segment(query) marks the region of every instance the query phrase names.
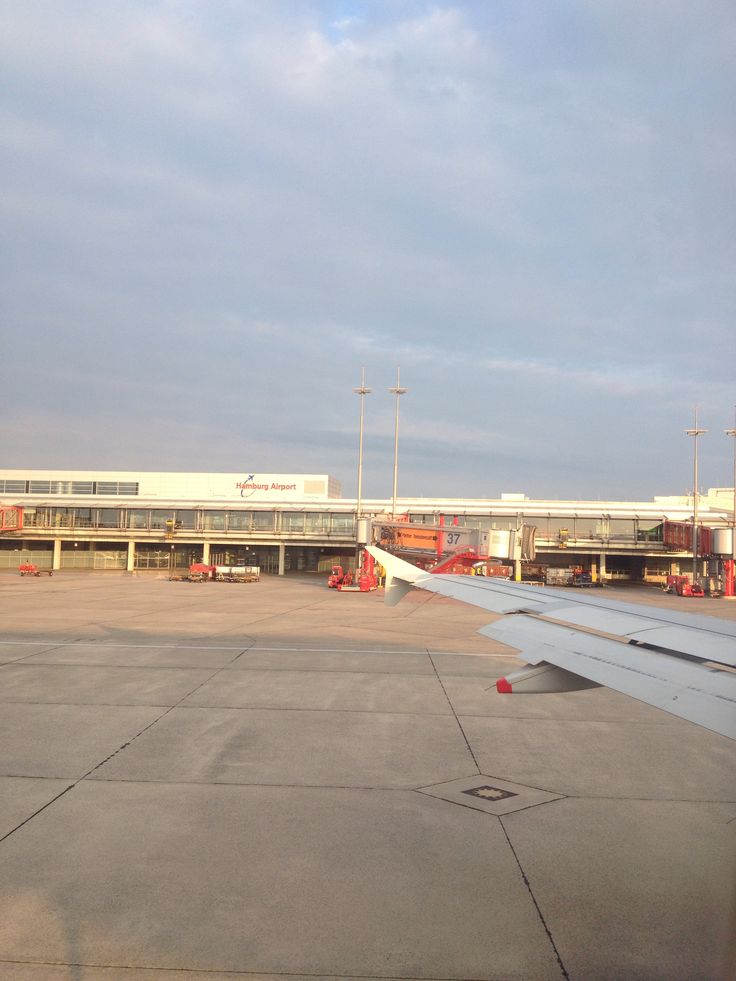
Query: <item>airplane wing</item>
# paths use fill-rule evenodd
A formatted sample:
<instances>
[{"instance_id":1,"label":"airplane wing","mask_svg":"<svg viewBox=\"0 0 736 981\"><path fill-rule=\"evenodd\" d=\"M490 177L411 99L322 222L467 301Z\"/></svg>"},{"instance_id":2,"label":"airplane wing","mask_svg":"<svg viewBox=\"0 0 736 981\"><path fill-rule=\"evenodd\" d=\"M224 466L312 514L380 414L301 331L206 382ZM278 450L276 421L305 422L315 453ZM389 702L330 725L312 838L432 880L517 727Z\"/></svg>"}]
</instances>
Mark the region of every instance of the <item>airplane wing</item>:
<instances>
[{"instance_id":1,"label":"airplane wing","mask_svg":"<svg viewBox=\"0 0 736 981\"><path fill-rule=\"evenodd\" d=\"M508 616L483 628L479 632L518 649L529 666L496 681L499 693L567 691L604 685L736 740L736 624L712 617L632 604L588 594L569 597L560 590L497 579L428 573L372 545L367 549L386 570L386 603L393 606L414 586Z\"/></svg>"}]
</instances>

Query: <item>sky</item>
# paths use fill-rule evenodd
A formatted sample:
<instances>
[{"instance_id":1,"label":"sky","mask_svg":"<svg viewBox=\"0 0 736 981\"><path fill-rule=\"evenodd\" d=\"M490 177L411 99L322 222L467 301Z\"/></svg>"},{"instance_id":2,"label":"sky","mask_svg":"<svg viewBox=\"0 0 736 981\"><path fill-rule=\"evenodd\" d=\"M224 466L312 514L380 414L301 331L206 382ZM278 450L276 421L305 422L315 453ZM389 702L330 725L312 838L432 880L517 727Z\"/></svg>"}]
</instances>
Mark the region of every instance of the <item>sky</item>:
<instances>
[{"instance_id":1,"label":"sky","mask_svg":"<svg viewBox=\"0 0 736 981\"><path fill-rule=\"evenodd\" d=\"M364 496L391 497L396 367L400 364L399 495L481 497L516 491L538 498L647 500L693 488L693 441L684 435L699 405L700 487L731 486L736 388L735 248L736 98L736 8L730 0L496 0L448 3L401 0L0 0L0 149L2 249L0 304L0 467L335 474L349 497L356 491L360 368L366 372Z\"/></svg>"}]
</instances>

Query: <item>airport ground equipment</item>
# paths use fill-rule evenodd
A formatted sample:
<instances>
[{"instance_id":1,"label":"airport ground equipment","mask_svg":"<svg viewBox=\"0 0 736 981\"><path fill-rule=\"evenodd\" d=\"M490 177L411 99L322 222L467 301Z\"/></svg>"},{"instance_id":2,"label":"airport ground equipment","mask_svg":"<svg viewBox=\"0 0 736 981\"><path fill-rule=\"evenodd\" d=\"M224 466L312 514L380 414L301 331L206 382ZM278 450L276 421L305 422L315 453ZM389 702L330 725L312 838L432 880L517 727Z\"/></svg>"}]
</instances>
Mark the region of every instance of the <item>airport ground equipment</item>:
<instances>
[{"instance_id":1,"label":"airport ground equipment","mask_svg":"<svg viewBox=\"0 0 736 981\"><path fill-rule=\"evenodd\" d=\"M664 589L665 592L674 593L679 596L688 597L703 597L705 592L699 583L691 583L690 578L686 575L668 575L666 581Z\"/></svg>"},{"instance_id":2,"label":"airport ground equipment","mask_svg":"<svg viewBox=\"0 0 736 981\"><path fill-rule=\"evenodd\" d=\"M189 568L189 574L186 579L191 582L201 582L210 581L214 579L216 571L216 566L202 563L192 563Z\"/></svg>"},{"instance_id":3,"label":"airport ground equipment","mask_svg":"<svg viewBox=\"0 0 736 981\"><path fill-rule=\"evenodd\" d=\"M19 574L22 576L30 576L39 577L43 574L50 576L53 574L53 570L39 569L37 565L29 563L25 563L20 565L19 566Z\"/></svg>"},{"instance_id":4,"label":"airport ground equipment","mask_svg":"<svg viewBox=\"0 0 736 981\"><path fill-rule=\"evenodd\" d=\"M258 582L260 579L260 566L223 566L219 565L215 567L215 581L220 582L230 582L245 583Z\"/></svg>"},{"instance_id":5,"label":"airport ground equipment","mask_svg":"<svg viewBox=\"0 0 736 981\"><path fill-rule=\"evenodd\" d=\"M327 582L328 588L337 588L344 580L346 576L350 576L352 582L352 574L343 569L342 565L333 565Z\"/></svg>"},{"instance_id":6,"label":"airport ground equipment","mask_svg":"<svg viewBox=\"0 0 736 981\"><path fill-rule=\"evenodd\" d=\"M482 577L433 575L372 546L370 551L386 570L386 604L395 605L412 587L447 596L501 615L478 632L517 649L526 666L495 682L500 694L540 694L606 686L736 741L736 623L712 617L618 601L592 593L566 593L551 588Z\"/></svg>"},{"instance_id":7,"label":"airport ground equipment","mask_svg":"<svg viewBox=\"0 0 736 981\"><path fill-rule=\"evenodd\" d=\"M551 586L566 586L582 588L591 587L596 584L594 584L591 572L585 570L580 566L572 566L565 568L551 567L547 567L545 574L545 584Z\"/></svg>"},{"instance_id":8,"label":"airport ground equipment","mask_svg":"<svg viewBox=\"0 0 736 981\"><path fill-rule=\"evenodd\" d=\"M258 582L260 578L260 566L236 566L210 565L202 563L194 563L190 565L188 575L172 577L170 581L206 582L234 582L243 583Z\"/></svg>"},{"instance_id":9,"label":"airport ground equipment","mask_svg":"<svg viewBox=\"0 0 736 981\"><path fill-rule=\"evenodd\" d=\"M374 558L367 551L363 549L358 569L354 572L345 569L339 565L334 565L327 584L329 588L334 588L341 592L372 592L378 587L378 577L376 573L376 564Z\"/></svg>"}]
</instances>

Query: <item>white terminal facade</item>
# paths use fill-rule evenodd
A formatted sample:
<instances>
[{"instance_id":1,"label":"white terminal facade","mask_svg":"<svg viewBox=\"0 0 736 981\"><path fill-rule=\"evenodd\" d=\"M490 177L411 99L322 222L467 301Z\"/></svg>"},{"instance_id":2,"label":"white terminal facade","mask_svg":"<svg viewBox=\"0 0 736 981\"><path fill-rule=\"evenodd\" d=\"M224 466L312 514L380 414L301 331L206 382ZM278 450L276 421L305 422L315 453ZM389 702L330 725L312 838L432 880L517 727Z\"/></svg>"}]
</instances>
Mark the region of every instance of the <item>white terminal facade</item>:
<instances>
[{"instance_id":1,"label":"white terminal facade","mask_svg":"<svg viewBox=\"0 0 736 981\"><path fill-rule=\"evenodd\" d=\"M44 569L137 570L184 570L193 562L260 565L264 572L328 571L332 563L352 564L357 542L356 500L342 498L339 480L325 474L205 473L27 470L0 470L0 508L23 507L23 528L0 533L0 570L31 562ZM556 566L580 565L602 579L660 582L669 574L692 569L692 554L665 543L662 530L665 522L692 522L693 497L657 497L648 502L533 500L515 492L496 499L398 498L396 514L418 523L451 525L482 530L515 529L527 524L536 527L537 561ZM711 489L698 497L698 524L710 529L729 529L733 521L733 488ZM362 499L361 515L379 522L390 520L392 500ZM708 561L703 558L702 573L708 573Z\"/></svg>"}]
</instances>

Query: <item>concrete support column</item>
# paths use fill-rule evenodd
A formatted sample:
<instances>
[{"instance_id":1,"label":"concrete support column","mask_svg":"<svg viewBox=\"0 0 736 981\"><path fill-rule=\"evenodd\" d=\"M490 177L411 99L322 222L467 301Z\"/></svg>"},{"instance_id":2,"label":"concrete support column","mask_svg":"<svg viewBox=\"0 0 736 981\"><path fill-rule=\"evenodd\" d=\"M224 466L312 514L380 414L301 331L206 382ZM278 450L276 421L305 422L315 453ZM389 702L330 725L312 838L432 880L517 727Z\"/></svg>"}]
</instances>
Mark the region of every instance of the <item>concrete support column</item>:
<instances>
[{"instance_id":1,"label":"concrete support column","mask_svg":"<svg viewBox=\"0 0 736 981\"><path fill-rule=\"evenodd\" d=\"M514 559L514 582L521 582L521 560L517 558L518 559Z\"/></svg>"},{"instance_id":2,"label":"concrete support column","mask_svg":"<svg viewBox=\"0 0 736 981\"><path fill-rule=\"evenodd\" d=\"M600 580L603 584L607 577L606 560L606 553L600 553L600 564L599 568Z\"/></svg>"},{"instance_id":3,"label":"concrete support column","mask_svg":"<svg viewBox=\"0 0 736 981\"><path fill-rule=\"evenodd\" d=\"M129 572L133 572L135 568L135 541L128 541L128 549L126 570Z\"/></svg>"},{"instance_id":4,"label":"concrete support column","mask_svg":"<svg viewBox=\"0 0 736 981\"><path fill-rule=\"evenodd\" d=\"M598 567L595 559L591 559L591 581L594 583L598 582Z\"/></svg>"},{"instance_id":5,"label":"concrete support column","mask_svg":"<svg viewBox=\"0 0 736 981\"><path fill-rule=\"evenodd\" d=\"M57 571L61 569L61 548L62 544L61 540L56 539L53 543L52 568L53 571Z\"/></svg>"},{"instance_id":6,"label":"concrete support column","mask_svg":"<svg viewBox=\"0 0 736 981\"><path fill-rule=\"evenodd\" d=\"M206 565L210 565L210 542L203 542L202 551L202 563Z\"/></svg>"},{"instance_id":7,"label":"concrete support column","mask_svg":"<svg viewBox=\"0 0 736 981\"><path fill-rule=\"evenodd\" d=\"M279 546L278 559L278 575L283 576L285 573L285 543L280 542L278 548Z\"/></svg>"}]
</instances>

